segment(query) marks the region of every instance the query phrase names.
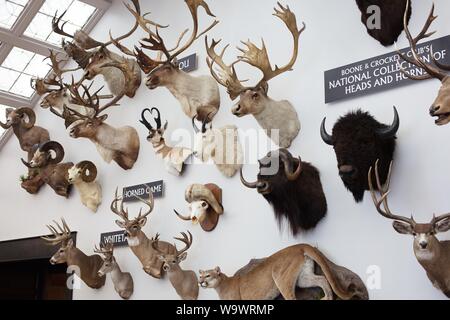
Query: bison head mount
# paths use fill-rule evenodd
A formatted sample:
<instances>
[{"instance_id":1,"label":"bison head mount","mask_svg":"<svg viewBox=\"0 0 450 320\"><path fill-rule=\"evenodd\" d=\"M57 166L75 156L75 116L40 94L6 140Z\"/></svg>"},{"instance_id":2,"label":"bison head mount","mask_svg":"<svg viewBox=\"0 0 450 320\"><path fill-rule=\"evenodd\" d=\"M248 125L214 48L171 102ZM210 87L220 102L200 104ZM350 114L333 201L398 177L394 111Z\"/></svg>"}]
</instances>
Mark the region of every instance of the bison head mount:
<instances>
[{"instance_id":1,"label":"bison head mount","mask_svg":"<svg viewBox=\"0 0 450 320\"><path fill-rule=\"evenodd\" d=\"M374 119L369 113L358 110L347 114L339 119L334 126L332 135L328 134L325 126L326 118L323 120L321 128L321 136L324 142L334 147L337 159L339 174L345 186L353 195L356 202L362 202L365 191L369 189L367 177L370 167L380 158L380 176L383 184L386 180L389 169L389 165L393 158L396 145L396 134L400 125L400 119L396 108L394 106L394 118L393 123L389 126L381 123Z\"/></svg>"},{"instance_id":2,"label":"bison head mount","mask_svg":"<svg viewBox=\"0 0 450 320\"><path fill-rule=\"evenodd\" d=\"M289 224L291 232L295 235L302 230L308 230L313 229L326 214L327 210L327 205L318 170L309 163L303 162L300 158L296 159L285 149L280 149L269 153L259 161L260 169L256 182L250 183L245 180L241 171L241 181L246 187L256 189L273 207L275 212L275 216L280 224L286 220Z\"/></svg>"}]
</instances>

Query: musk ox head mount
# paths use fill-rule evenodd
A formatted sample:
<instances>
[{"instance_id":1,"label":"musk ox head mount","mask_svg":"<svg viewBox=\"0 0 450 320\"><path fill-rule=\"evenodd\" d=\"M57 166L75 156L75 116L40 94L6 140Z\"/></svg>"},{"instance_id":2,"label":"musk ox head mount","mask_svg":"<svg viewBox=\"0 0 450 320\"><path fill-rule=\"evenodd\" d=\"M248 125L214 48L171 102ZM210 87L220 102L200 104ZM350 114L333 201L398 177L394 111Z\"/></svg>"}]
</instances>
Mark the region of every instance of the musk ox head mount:
<instances>
[{"instance_id":1,"label":"musk ox head mount","mask_svg":"<svg viewBox=\"0 0 450 320\"><path fill-rule=\"evenodd\" d=\"M275 215L280 225L285 219L289 224L292 234L296 235L302 230L309 230L315 227L322 218L326 215L327 209L326 199L323 191L318 170L308 162L302 162L300 158L296 159L285 149L280 150L268 153L266 157L260 160L260 171L257 177L257 181L253 183L249 183L244 179L241 171L241 180L244 185L249 188L255 188L274 207Z\"/></svg>"},{"instance_id":2,"label":"musk ox head mount","mask_svg":"<svg viewBox=\"0 0 450 320\"><path fill-rule=\"evenodd\" d=\"M356 202L361 202L364 196L364 192L369 189L367 178L367 174L371 166L380 158L380 175L383 185L386 180L390 162L392 161L396 145L396 134L400 125L400 119L396 108L394 106L394 118L393 123L389 126L381 123L374 119L369 113L359 110L349 113L338 120L334 126L332 136L327 133L325 125L326 118L323 120L321 128L321 135L324 142L334 147L337 159L339 174L345 186L353 195Z\"/></svg>"},{"instance_id":3,"label":"musk ox head mount","mask_svg":"<svg viewBox=\"0 0 450 320\"><path fill-rule=\"evenodd\" d=\"M407 6L408 10L406 20L408 24L411 14L411 5L407 3L407 0L392 0L388 1L382 0L355 0L361 12L361 22L365 25L370 36L371 36L378 41L384 46L389 46L395 43L403 30L403 19ZM375 23L374 18L379 18L380 20L379 26ZM379 8L379 17L374 16L378 13L372 8Z\"/></svg>"},{"instance_id":4,"label":"musk ox head mount","mask_svg":"<svg viewBox=\"0 0 450 320\"><path fill-rule=\"evenodd\" d=\"M191 221L195 224L199 223L203 230L209 232L215 229L219 221L219 217L224 211L222 204L222 189L214 184L193 184L187 188L185 195L185 199L189 204L190 215L186 216L182 215L175 210L174 211L182 220Z\"/></svg>"}]
</instances>

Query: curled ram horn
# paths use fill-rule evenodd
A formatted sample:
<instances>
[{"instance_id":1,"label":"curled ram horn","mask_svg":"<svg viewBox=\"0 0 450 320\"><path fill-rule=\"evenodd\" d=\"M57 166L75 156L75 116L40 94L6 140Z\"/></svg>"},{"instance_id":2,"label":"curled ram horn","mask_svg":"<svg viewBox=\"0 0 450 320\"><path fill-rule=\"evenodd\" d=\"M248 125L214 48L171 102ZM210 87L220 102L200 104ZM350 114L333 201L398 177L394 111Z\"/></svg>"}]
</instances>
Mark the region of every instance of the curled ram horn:
<instances>
[{"instance_id":1,"label":"curled ram horn","mask_svg":"<svg viewBox=\"0 0 450 320\"><path fill-rule=\"evenodd\" d=\"M32 128L35 124L36 120L36 116L34 111L30 108L26 107L24 107L16 110L17 113L22 116L22 115L26 115L28 117L28 121L27 121L24 119L23 119L21 124L23 128L28 129Z\"/></svg>"},{"instance_id":2,"label":"curled ram horn","mask_svg":"<svg viewBox=\"0 0 450 320\"><path fill-rule=\"evenodd\" d=\"M80 170L81 179L85 182L88 183L95 181L95 180L97 176L97 169L94 163L90 161L82 161L76 165Z\"/></svg>"},{"instance_id":3,"label":"curled ram horn","mask_svg":"<svg viewBox=\"0 0 450 320\"><path fill-rule=\"evenodd\" d=\"M49 164L56 164L60 163L63 159L65 154L64 149L61 144L55 141L49 141L45 143L40 146L39 151L44 152L48 152L52 151L56 153L54 159L52 156L49 160Z\"/></svg>"}]
</instances>

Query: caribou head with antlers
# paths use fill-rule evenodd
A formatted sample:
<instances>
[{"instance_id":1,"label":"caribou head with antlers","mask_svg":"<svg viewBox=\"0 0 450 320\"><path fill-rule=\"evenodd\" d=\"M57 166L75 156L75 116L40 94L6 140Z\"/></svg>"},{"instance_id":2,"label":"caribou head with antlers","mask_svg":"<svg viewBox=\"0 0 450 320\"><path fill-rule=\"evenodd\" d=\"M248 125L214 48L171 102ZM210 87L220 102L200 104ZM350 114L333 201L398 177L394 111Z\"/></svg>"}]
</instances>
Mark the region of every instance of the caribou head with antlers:
<instances>
[{"instance_id":1,"label":"caribou head with antlers","mask_svg":"<svg viewBox=\"0 0 450 320\"><path fill-rule=\"evenodd\" d=\"M373 186L373 171L371 167L368 174L368 180L373 201L378 212L387 219L394 220L393 225L394 229L399 233L413 235L414 239L413 250L418 261L426 271L428 277L435 287L442 291L446 296L450 298L450 241L439 241L435 234L446 232L450 229L450 213L445 214L438 216L434 216L429 223L417 223L412 216L410 218L392 213L389 206L388 201L389 189L392 171L392 163L391 163L386 184L383 187L378 170L378 160L375 165L375 169L376 187ZM378 189L380 197L377 196Z\"/></svg>"},{"instance_id":2,"label":"caribou head with antlers","mask_svg":"<svg viewBox=\"0 0 450 320\"><path fill-rule=\"evenodd\" d=\"M177 62L177 58L188 49L190 48L195 41L218 24L217 19L207 28L200 33L198 22L198 10L201 5L209 16L215 17L204 0L185 0L193 20L193 29L190 37L185 44L181 45L184 36L188 33L188 29L184 30L181 34L174 48L168 48L159 33L159 29L167 27L158 24L145 18L146 15L141 16L139 12L135 11L129 6L127 7L143 30L148 33L148 38L144 38L140 43L141 48L135 47L134 51L132 51L121 44L117 41L113 41L119 49L124 53L131 56L135 56L141 68L147 75L146 85L150 89L155 89L159 87L165 87L180 101L184 113L191 118L195 116L202 121L206 119L210 122L218 111L220 104L220 99L219 90L216 82L209 76L194 77L179 69ZM158 52L158 57L155 59L144 53L143 49ZM155 30L151 30L153 26Z\"/></svg>"},{"instance_id":3,"label":"caribou head with antlers","mask_svg":"<svg viewBox=\"0 0 450 320\"><path fill-rule=\"evenodd\" d=\"M415 80L425 80L434 78L440 80L442 84L437 97L430 108L429 112L431 116L437 118L435 121L436 125L441 126L450 123L450 78L448 73L450 70L450 66L443 64L436 59L432 47L430 55L434 65L427 62L422 58L420 56L417 50L417 45L419 41L428 38L436 32L429 32L428 30L433 22L438 17L434 15L434 3L427 20L421 31L414 39L408 27L407 14L405 10L404 27L406 35L410 44L412 55L411 57L398 51L400 57L408 63L424 70L426 74L420 75L415 75L408 72L401 66L401 71L409 78ZM408 0L408 7L410 1Z\"/></svg>"},{"instance_id":4,"label":"caribou head with antlers","mask_svg":"<svg viewBox=\"0 0 450 320\"><path fill-rule=\"evenodd\" d=\"M240 117L252 114L258 122L272 139L283 148L288 148L300 131L300 124L296 110L289 101L274 101L268 95L268 82L272 79L288 71L291 71L297 59L299 47L299 42L300 36L306 27L304 23L302 29L298 29L296 17L294 13L290 10L289 6L284 7L278 2L279 8L274 8L275 12L274 15L283 21L287 27L293 38L294 43L293 52L290 60L285 66L273 68L268 55L264 40L261 49L250 41L242 42L246 48L237 48L243 54L235 61L229 65L224 62L223 58L228 45L226 45L220 54L216 53L216 48L221 40L217 41L213 40L209 46L207 37L205 43L208 55L207 62L210 69L211 73L218 83L227 88L229 96L233 100L240 96L240 100L232 110L233 115ZM247 87L243 85L243 81L239 80L235 69L235 65L240 62L244 62L260 70L264 76L254 87ZM278 132L279 136L276 136L274 132ZM219 68L213 68L216 64Z\"/></svg>"}]
</instances>

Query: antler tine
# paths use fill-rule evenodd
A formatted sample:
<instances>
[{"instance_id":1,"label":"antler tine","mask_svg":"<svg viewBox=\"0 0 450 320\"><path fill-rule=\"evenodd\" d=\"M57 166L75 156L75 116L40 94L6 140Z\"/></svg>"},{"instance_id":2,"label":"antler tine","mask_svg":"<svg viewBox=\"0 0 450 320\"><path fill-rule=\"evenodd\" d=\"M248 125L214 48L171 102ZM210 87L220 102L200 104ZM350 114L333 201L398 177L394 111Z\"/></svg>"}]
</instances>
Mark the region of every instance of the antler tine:
<instances>
[{"instance_id":1,"label":"antler tine","mask_svg":"<svg viewBox=\"0 0 450 320\"><path fill-rule=\"evenodd\" d=\"M115 197L111 203L110 207L111 211L117 215L125 221L129 221L128 216L123 207L122 197L119 197L118 192L118 188L117 186L115 193ZM121 208L119 210L118 206L118 202L122 203L121 204Z\"/></svg>"},{"instance_id":2,"label":"antler tine","mask_svg":"<svg viewBox=\"0 0 450 320\"><path fill-rule=\"evenodd\" d=\"M390 164L388 176L386 182L385 187L383 187L380 178L378 168L379 160L377 160L375 164L375 175L377 184L377 188L380 195L380 199L377 199L376 191L373 186L372 177L373 168L371 167L368 174L368 180L369 188L371 193L372 199L377 210L381 215L388 219L400 221L413 225L415 224L414 218L407 218L402 216L396 215L392 213L389 207L387 198L390 192L389 189L393 163ZM382 204L384 209L381 208Z\"/></svg>"},{"instance_id":3,"label":"antler tine","mask_svg":"<svg viewBox=\"0 0 450 320\"><path fill-rule=\"evenodd\" d=\"M58 232L58 231L55 227L51 225L47 225L47 227L50 231L51 232L53 237L43 236L42 239L49 242L53 244L57 244L67 240L70 239L71 235L70 229L68 227L64 219L62 219L63 227L63 228L55 221L53 221L61 232Z\"/></svg>"},{"instance_id":4,"label":"antler tine","mask_svg":"<svg viewBox=\"0 0 450 320\"><path fill-rule=\"evenodd\" d=\"M67 12L67 10L63 12L63 14L58 17L58 13L56 10L55 15L52 19L52 31L60 35L65 36L72 38L74 38L74 36L67 33L63 30L63 29L65 25L68 21L65 22L64 21L60 28L59 25L59 24Z\"/></svg>"},{"instance_id":5,"label":"antler tine","mask_svg":"<svg viewBox=\"0 0 450 320\"><path fill-rule=\"evenodd\" d=\"M185 247L181 250L177 250L177 255L179 255L188 250L191 246L193 241L193 237L191 233L188 230L187 232L188 234L181 232L182 238L178 237L174 237L174 239L184 243L185 245Z\"/></svg>"},{"instance_id":6,"label":"antler tine","mask_svg":"<svg viewBox=\"0 0 450 320\"><path fill-rule=\"evenodd\" d=\"M137 218L137 219L141 219L145 218L153 211L154 207L154 199L153 194L151 191L151 190L148 185L145 185L146 187L150 189L149 195L149 199L148 200L144 200L144 199L140 197L135 195L134 197L138 199L141 202L148 206L149 208L146 213L142 214L142 207L141 209Z\"/></svg>"},{"instance_id":7,"label":"antler tine","mask_svg":"<svg viewBox=\"0 0 450 320\"><path fill-rule=\"evenodd\" d=\"M424 26L418 35L414 39L408 27L408 15L410 0L408 0L406 6L403 23L404 23L404 29L412 51L413 59L410 59L403 54L397 50L397 51L402 59L419 67L423 69L427 72L430 77L436 78L442 81L447 75L437 68L427 63L421 58L417 52L417 45L420 40L425 39L433 35L435 31L431 32L427 32L433 22L437 18L434 14L435 7L433 3L430 13ZM405 75L414 80L422 80L430 78L426 76L421 77L413 76L408 73L403 69L401 70Z\"/></svg>"}]
</instances>

